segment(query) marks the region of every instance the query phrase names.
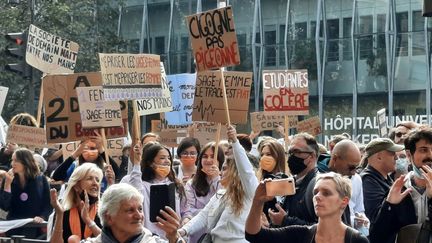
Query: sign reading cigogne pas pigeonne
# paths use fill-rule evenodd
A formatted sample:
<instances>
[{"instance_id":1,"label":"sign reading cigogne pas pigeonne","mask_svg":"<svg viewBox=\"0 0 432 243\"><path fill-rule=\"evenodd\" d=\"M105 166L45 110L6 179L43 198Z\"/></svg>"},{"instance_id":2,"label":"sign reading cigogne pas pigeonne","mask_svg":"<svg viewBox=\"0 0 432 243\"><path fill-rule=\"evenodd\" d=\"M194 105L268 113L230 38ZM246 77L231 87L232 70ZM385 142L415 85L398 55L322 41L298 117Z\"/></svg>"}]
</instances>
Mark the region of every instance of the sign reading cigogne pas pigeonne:
<instances>
[{"instance_id":1,"label":"sign reading cigogne pas pigeonne","mask_svg":"<svg viewBox=\"0 0 432 243\"><path fill-rule=\"evenodd\" d=\"M240 57L231 6L227 6L227 7L211 10L186 17L189 29L189 34L194 57L196 62L196 68L198 72L223 67L238 65L240 64Z\"/></svg>"}]
</instances>

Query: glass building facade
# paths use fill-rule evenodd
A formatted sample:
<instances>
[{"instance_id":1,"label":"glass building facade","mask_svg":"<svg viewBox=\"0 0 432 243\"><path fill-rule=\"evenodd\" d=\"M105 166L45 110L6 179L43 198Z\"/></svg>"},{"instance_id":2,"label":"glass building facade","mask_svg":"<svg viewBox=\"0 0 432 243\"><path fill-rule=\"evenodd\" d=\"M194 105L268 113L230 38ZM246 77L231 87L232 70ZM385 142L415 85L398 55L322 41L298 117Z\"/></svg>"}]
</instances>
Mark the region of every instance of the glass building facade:
<instances>
[{"instance_id":1,"label":"glass building facade","mask_svg":"<svg viewBox=\"0 0 432 243\"><path fill-rule=\"evenodd\" d=\"M309 75L310 107L310 116L319 115L324 133L319 137L322 142L327 142L332 135L347 132L360 142L365 144L378 135L378 126L375 113L382 108L387 108L388 125L391 126L403 120L411 120L421 123L430 123L431 104L431 34L432 20L422 17L422 0L240 0L232 0L225 3L233 7L234 19L241 57L241 64L227 70L254 71L254 83L251 100L250 111L262 111L262 98L261 75L263 70L279 69L308 69ZM195 72L185 16L216 8L219 1L195 0L129 0L121 10L118 29L120 36L127 40L126 44L119 49L123 52L136 53L152 53L161 55L168 74Z\"/></svg>"}]
</instances>

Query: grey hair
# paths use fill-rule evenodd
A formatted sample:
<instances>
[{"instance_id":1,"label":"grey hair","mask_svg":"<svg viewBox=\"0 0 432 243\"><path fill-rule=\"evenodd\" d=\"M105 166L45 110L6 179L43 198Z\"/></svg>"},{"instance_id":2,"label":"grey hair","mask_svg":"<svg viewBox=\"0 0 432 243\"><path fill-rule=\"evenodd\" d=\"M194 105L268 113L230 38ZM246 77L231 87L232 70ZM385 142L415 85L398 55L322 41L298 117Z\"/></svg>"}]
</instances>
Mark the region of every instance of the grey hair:
<instances>
[{"instance_id":1,"label":"grey hair","mask_svg":"<svg viewBox=\"0 0 432 243\"><path fill-rule=\"evenodd\" d=\"M142 205L143 201L143 196L137 189L130 185L125 183L115 184L110 186L103 194L99 206L98 211L98 215L102 225L104 227L108 226L106 220L106 214L111 216L116 215L120 207L122 201L126 200L127 201L133 199L137 199Z\"/></svg>"}]
</instances>

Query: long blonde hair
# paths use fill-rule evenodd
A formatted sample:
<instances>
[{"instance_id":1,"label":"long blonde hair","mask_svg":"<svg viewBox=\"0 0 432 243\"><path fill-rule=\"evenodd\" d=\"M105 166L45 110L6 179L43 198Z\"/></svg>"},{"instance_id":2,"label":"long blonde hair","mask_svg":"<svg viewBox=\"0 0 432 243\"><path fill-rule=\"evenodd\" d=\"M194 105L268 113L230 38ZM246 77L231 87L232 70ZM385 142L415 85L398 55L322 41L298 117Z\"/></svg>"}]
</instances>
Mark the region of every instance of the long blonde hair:
<instances>
[{"instance_id":1,"label":"long blonde hair","mask_svg":"<svg viewBox=\"0 0 432 243\"><path fill-rule=\"evenodd\" d=\"M244 204L245 193L243 187L235 162L233 158L227 158L226 162L227 166L226 176L226 180L230 182L226 189L226 193L223 195L222 200L225 203L230 205L233 210L234 215L239 216L243 208Z\"/></svg>"},{"instance_id":2,"label":"long blonde hair","mask_svg":"<svg viewBox=\"0 0 432 243\"><path fill-rule=\"evenodd\" d=\"M68 210L76 206L78 206L74 204L80 200L77 195L74 189L73 188L82 180L86 178L89 173L95 173L98 175L99 183L99 185L103 177L103 173L102 171L96 164L92 163L85 163L75 168L67 184L67 187L65 191L64 196L63 204L64 210ZM99 191L98 195L100 195L100 185L99 187Z\"/></svg>"}]
</instances>

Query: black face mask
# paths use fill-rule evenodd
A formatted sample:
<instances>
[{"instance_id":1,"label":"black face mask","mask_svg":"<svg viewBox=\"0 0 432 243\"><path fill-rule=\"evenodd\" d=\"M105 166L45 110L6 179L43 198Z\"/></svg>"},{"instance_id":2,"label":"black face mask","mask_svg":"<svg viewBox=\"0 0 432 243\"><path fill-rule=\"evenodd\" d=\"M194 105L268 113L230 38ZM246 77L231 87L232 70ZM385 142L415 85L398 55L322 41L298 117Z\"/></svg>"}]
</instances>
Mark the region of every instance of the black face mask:
<instances>
[{"instance_id":1,"label":"black face mask","mask_svg":"<svg viewBox=\"0 0 432 243\"><path fill-rule=\"evenodd\" d=\"M92 195L87 194L89 199L89 204L91 205L97 202L98 201L98 197L90 196ZM80 194L80 199L85 202L85 195L83 190Z\"/></svg>"},{"instance_id":2,"label":"black face mask","mask_svg":"<svg viewBox=\"0 0 432 243\"><path fill-rule=\"evenodd\" d=\"M300 173L306 169L307 167L304 163L304 159L297 157L293 155L290 155L288 161L288 166L290 170L293 175L296 175Z\"/></svg>"}]
</instances>

